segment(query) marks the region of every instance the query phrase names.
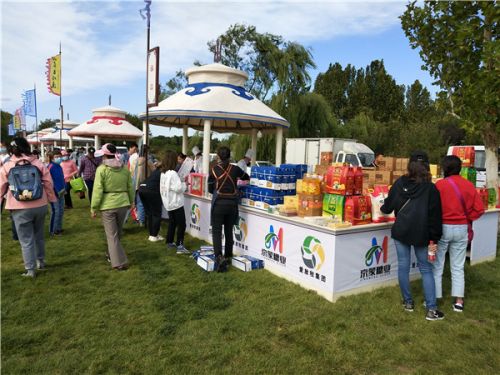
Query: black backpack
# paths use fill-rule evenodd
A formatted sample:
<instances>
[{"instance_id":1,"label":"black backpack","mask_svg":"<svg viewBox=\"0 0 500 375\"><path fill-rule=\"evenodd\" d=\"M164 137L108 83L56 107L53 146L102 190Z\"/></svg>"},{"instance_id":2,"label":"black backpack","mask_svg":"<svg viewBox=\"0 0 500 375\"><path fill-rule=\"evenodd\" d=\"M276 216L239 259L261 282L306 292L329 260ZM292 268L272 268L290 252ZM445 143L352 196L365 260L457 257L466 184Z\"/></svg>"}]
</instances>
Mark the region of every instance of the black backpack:
<instances>
[{"instance_id":1,"label":"black backpack","mask_svg":"<svg viewBox=\"0 0 500 375\"><path fill-rule=\"evenodd\" d=\"M15 199L19 201L33 201L41 198L43 194L43 186L41 180L41 174L39 169L26 160L19 160L9 172L8 178L9 188Z\"/></svg>"}]
</instances>

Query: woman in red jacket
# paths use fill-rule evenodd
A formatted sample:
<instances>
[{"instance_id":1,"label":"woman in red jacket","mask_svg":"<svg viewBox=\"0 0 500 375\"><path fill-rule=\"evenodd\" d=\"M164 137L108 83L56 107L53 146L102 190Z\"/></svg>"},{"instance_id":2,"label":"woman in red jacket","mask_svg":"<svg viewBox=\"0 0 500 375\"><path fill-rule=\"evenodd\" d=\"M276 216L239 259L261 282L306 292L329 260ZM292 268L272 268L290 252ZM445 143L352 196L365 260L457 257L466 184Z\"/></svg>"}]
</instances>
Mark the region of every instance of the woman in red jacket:
<instances>
[{"instance_id":1,"label":"woman in red jacket","mask_svg":"<svg viewBox=\"0 0 500 375\"><path fill-rule=\"evenodd\" d=\"M484 206L473 184L460 176L461 160L455 156L446 156L442 162L442 168L445 178L437 182L436 186L440 193L442 210L443 233L438 245L436 260L433 265L433 269L436 291L436 298L442 298L442 277L446 254L449 250L452 285L452 297L454 297L453 310L457 312L462 312L464 308L464 291L465 287L464 274L464 267L468 242L468 227L484 213Z\"/></svg>"}]
</instances>

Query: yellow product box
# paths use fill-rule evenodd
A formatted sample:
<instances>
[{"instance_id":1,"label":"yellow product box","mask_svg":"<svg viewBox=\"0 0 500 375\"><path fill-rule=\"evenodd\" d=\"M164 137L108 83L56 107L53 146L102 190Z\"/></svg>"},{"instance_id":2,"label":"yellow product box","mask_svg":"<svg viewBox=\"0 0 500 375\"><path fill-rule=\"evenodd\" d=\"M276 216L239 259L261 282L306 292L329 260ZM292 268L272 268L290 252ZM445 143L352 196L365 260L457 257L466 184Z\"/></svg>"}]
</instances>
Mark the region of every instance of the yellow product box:
<instances>
[{"instance_id":1,"label":"yellow product box","mask_svg":"<svg viewBox=\"0 0 500 375\"><path fill-rule=\"evenodd\" d=\"M297 179L296 182L296 192L297 194L301 194L303 191L303 186L302 184L303 180L301 179Z\"/></svg>"},{"instance_id":2,"label":"yellow product box","mask_svg":"<svg viewBox=\"0 0 500 375\"><path fill-rule=\"evenodd\" d=\"M294 195L292 196L284 196L284 206L285 208L298 209L299 202L298 195Z\"/></svg>"},{"instance_id":3,"label":"yellow product box","mask_svg":"<svg viewBox=\"0 0 500 375\"><path fill-rule=\"evenodd\" d=\"M440 169L439 165L435 164L431 164L429 165L431 174L433 178L441 177L440 176Z\"/></svg>"}]
</instances>

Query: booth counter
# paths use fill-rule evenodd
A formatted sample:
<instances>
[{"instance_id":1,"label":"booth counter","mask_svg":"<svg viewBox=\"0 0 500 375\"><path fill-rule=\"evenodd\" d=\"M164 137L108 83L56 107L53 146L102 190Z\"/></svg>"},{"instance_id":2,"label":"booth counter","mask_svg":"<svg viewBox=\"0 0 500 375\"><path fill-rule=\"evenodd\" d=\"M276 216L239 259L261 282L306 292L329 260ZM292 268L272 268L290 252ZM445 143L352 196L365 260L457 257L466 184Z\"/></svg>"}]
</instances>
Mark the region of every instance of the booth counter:
<instances>
[{"instance_id":1,"label":"booth counter","mask_svg":"<svg viewBox=\"0 0 500 375\"><path fill-rule=\"evenodd\" d=\"M370 224L334 229L317 225L299 217L287 217L240 205L238 222L233 229L234 247L233 251L235 255L250 255L264 260L266 269L279 276L315 291L330 301L334 301L341 296L367 291L383 286L396 284L398 267L395 245L391 238L391 223ZM481 219L474 223L475 237L470 254L471 264L495 258L498 227L498 214L500 210L489 210ZM185 194L185 206L187 221L187 232L194 237L212 242L210 219L211 200L208 198ZM412 254L411 277L418 277L419 273L416 260Z\"/></svg>"}]
</instances>

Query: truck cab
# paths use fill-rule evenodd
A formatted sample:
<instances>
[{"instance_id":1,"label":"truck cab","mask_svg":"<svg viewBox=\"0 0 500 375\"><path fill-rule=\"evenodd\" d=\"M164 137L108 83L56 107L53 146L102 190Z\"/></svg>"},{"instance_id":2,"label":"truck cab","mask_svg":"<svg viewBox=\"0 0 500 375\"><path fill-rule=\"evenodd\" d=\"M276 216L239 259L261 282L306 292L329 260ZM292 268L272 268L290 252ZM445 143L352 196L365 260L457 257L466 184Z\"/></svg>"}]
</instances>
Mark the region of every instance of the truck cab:
<instances>
[{"instance_id":1,"label":"truck cab","mask_svg":"<svg viewBox=\"0 0 500 375\"><path fill-rule=\"evenodd\" d=\"M344 163L348 163L354 166L369 167L373 167L374 165L375 157L374 153L370 148L365 145L361 143L353 142L344 142L342 150L338 151L335 157L335 162Z\"/></svg>"}]
</instances>

